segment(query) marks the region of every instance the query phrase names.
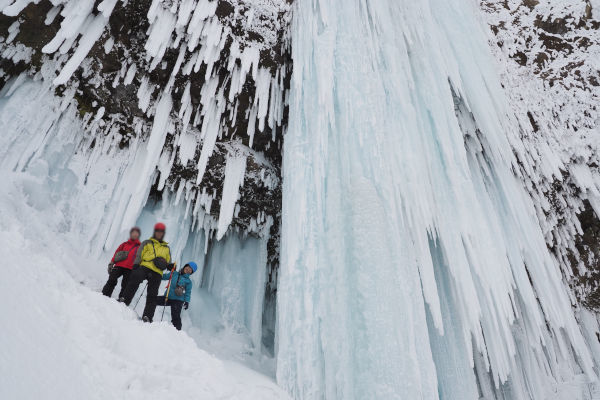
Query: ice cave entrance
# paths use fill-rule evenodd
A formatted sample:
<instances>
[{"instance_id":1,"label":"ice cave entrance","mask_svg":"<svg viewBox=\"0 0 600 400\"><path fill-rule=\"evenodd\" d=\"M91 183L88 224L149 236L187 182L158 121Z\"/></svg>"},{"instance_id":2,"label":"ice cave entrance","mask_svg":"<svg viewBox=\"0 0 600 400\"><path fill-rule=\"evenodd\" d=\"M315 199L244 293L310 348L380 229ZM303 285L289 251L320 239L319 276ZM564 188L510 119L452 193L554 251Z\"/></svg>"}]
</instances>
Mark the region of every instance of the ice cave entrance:
<instances>
[{"instance_id":1,"label":"ice cave entrance","mask_svg":"<svg viewBox=\"0 0 600 400\"><path fill-rule=\"evenodd\" d=\"M147 236L156 221L163 221L167 226L167 239L178 262L178 268L188 261L195 261L198 265L198 272L191 277L194 283L193 301L195 304L184 315L184 329L195 339L199 346L222 353L223 358L234 359L248 364L253 368L270 375L274 374L273 346L274 336L275 312L272 297L265 298L267 271L267 240L231 230L220 240L208 239L204 229L199 229L185 213L185 204L181 207L164 198L156 199L150 196L136 223ZM143 302L139 303L139 311L143 310ZM169 318L167 307L166 319ZM157 315L162 312L159 307Z\"/></svg>"}]
</instances>

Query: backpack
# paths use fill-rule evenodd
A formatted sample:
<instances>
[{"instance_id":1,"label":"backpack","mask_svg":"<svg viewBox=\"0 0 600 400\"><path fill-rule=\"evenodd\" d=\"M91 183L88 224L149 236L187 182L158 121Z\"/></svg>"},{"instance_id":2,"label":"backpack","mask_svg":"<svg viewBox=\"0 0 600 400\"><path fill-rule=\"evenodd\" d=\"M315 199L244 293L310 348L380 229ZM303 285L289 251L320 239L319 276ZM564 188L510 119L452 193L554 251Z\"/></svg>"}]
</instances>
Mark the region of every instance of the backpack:
<instances>
[{"instance_id":1,"label":"backpack","mask_svg":"<svg viewBox=\"0 0 600 400\"><path fill-rule=\"evenodd\" d=\"M138 249L139 245L137 245L128 251L120 251L115 254L113 262L116 263L126 260L129 256L130 252Z\"/></svg>"}]
</instances>

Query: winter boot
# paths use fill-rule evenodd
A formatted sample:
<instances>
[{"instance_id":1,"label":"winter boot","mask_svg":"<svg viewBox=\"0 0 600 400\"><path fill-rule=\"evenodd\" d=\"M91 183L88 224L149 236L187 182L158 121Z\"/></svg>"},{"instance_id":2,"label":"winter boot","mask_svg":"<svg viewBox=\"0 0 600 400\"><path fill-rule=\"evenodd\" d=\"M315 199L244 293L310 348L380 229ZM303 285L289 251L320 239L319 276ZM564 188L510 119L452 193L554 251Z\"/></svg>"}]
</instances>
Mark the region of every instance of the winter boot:
<instances>
[{"instance_id":1,"label":"winter boot","mask_svg":"<svg viewBox=\"0 0 600 400\"><path fill-rule=\"evenodd\" d=\"M142 320L144 321L142 322L151 323L151 321L148 316L143 316Z\"/></svg>"},{"instance_id":2,"label":"winter boot","mask_svg":"<svg viewBox=\"0 0 600 400\"><path fill-rule=\"evenodd\" d=\"M125 302L125 298L123 297L119 297L118 300L118 302L123 303Z\"/></svg>"}]
</instances>

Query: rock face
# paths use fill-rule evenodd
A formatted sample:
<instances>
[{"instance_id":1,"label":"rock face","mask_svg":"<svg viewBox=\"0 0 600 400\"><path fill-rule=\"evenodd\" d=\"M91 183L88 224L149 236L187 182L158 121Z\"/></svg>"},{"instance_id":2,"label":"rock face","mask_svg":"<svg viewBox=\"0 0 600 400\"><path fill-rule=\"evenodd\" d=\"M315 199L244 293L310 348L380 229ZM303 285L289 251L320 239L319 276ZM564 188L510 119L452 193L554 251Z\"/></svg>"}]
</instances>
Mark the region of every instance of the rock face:
<instances>
[{"instance_id":1,"label":"rock face","mask_svg":"<svg viewBox=\"0 0 600 400\"><path fill-rule=\"evenodd\" d=\"M598 276L600 272L598 238L600 205L599 201L600 176L598 155L600 112L600 64L600 3L593 1L508 0L510 1L481 1L484 18L491 28L490 45L500 61L502 80L521 128L520 137L528 149L527 154L517 154L521 169L515 173L523 180L537 206L538 219L545 233L548 245L562 267L566 281L570 284L577 299L597 311L600 304Z\"/></svg>"}]
</instances>

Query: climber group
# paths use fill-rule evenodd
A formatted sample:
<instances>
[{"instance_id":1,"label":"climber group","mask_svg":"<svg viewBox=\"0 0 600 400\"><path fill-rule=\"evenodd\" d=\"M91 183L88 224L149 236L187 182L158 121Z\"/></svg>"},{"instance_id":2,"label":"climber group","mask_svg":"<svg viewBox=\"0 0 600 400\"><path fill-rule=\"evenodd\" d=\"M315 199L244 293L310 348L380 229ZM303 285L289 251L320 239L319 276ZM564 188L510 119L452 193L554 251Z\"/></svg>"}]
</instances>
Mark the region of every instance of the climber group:
<instances>
[{"instance_id":1,"label":"climber group","mask_svg":"<svg viewBox=\"0 0 600 400\"><path fill-rule=\"evenodd\" d=\"M111 297L120 276L122 279L118 300L129 306L142 282L147 281L146 303L142 316L143 322L152 322L157 306L171 307L171 323L180 331L182 327L181 316L182 309L188 309L191 295L192 282L189 276L198 270L195 262L186 263L180 271L176 271L176 264L172 263L172 259L169 245L164 239L166 231L166 226L159 222L154 227L153 235L147 240L140 243L141 230L137 227L131 227L129 239L120 245L115 252L108 266L109 277L102 291L105 296ZM157 296L163 279L168 281L167 287L163 296Z\"/></svg>"}]
</instances>

